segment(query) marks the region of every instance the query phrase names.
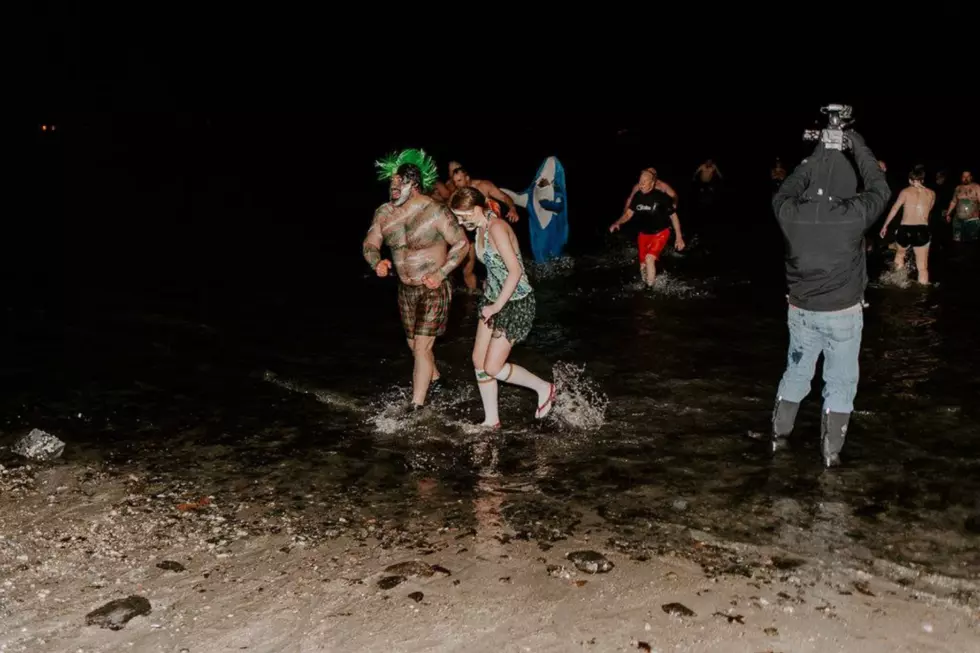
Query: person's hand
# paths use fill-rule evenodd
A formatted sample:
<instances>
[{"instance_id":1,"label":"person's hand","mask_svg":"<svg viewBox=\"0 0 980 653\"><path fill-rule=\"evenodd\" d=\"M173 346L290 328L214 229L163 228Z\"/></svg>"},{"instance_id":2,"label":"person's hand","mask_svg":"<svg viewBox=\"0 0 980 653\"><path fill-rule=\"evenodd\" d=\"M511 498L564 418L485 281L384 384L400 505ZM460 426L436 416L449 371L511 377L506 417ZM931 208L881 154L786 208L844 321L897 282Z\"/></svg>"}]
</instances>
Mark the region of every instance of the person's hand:
<instances>
[{"instance_id":1,"label":"person's hand","mask_svg":"<svg viewBox=\"0 0 980 653\"><path fill-rule=\"evenodd\" d=\"M441 273L437 273L433 274L428 274L423 276L422 281L425 286L430 290L434 290L440 287L444 281Z\"/></svg>"},{"instance_id":2,"label":"person's hand","mask_svg":"<svg viewBox=\"0 0 980 653\"><path fill-rule=\"evenodd\" d=\"M495 304L490 304L484 307L481 312L481 319L489 325L490 321L501 309Z\"/></svg>"},{"instance_id":3,"label":"person's hand","mask_svg":"<svg viewBox=\"0 0 980 653\"><path fill-rule=\"evenodd\" d=\"M948 211L946 214L946 219L947 223L951 223L952 215L951 217L951 212Z\"/></svg>"},{"instance_id":4,"label":"person's hand","mask_svg":"<svg viewBox=\"0 0 980 653\"><path fill-rule=\"evenodd\" d=\"M682 236L677 236L675 244L675 248L678 252L682 251L686 248L686 244Z\"/></svg>"},{"instance_id":5,"label":"person's hand","mask_svg":"<svg viewBox=\"0 0 980 653\"><path fill-rule=\"evenodd\" d=\"M880 237L885 240L887 233L888 229L887 225L881 229L880 233Z\"/></svg>"},{"instance_id":6,"label":"person's hand","mask_svg":"<svg viewBox=\"0 0 980 653\"><path fill-rule=\"evenodd\" d=\"M519 219L519 216L515 208L510 207L507 213L506 218L508 220L512 223L516 223Z\"/></svg>"},{"instance_id":7,"label":"person's hand","mask_svg":"<svg viewBox=\"0 0 980 653\"><path fill-rule=\"evenodd\" d=\"M376 273L378 277L387 277L391 269L392 265L391 260L385 259L378 263L375 269Z\"/></svg>"},{"instance_id":8,"label":"person's hand","mask_svg":"<svg viewBox=\"0 0 980 653\"><path fill-rule=\"evenodd\" d=\"M613 223L609 228L609 232L612 233L619 231L620 227L620 223Z\"/></svg>"}]
</instances>

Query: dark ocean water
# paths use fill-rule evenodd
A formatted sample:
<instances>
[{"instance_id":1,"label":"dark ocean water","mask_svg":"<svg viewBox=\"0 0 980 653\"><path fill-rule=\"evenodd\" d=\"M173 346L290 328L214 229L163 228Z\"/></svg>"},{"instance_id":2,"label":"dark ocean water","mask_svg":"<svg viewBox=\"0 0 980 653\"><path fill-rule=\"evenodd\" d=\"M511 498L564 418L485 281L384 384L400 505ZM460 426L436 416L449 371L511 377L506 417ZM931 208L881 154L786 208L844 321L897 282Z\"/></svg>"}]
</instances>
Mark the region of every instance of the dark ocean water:
<instances>
[{"instance_id":1,"label":"dark ocean water","mask_svg":"<svg viewBox=\"0 0 980 653\"><path fill-rule=\"evenodd\" d=\"M243 238L235 217L268 210L268 201L243 202L250 179L229 174L188 190L188 181L149 183L108 202L119 220L123 203L144 226L124 245L74 248L70 234L43 291L24 289L8 303L2 384L2 445L32 427L47 429L67 441L66 461L107 462L141 470L161 485L187 483L231 502L246 496L288 505L311 533L324 531L344 511L356 510L404 524L426 513L455 526L479 520L479 505L488 496L498 497L507 528L543 539L567 535L593 516L634 547L666 525L689 527L739 541L777 544L804 554L833 554L844 561L880 558L958 578L980 578L980 376L978 262L976 249L946 249L933 265L938 287L921 290L881 277L886 251L872 257L858 399L841 469L823 471L819 454L819 377L800 414L792 448L774 457L749 434L766 432L787 346L781 243L768 211L765 183L724 194L710 215L683 214L691 251L668 255L656 289L640 286L631 237L603 235L601 227L616 218L630 179L601 201L581 200L569 258L532 272L540 310L530 339L515 349L512 359L542 375L555 375L565 393L554 420L535 423L533 394L501 386L502 431L487 436L468 427L483 418L468 356L475 330L476 299L456 293L448 333L436 347L446 385L423 414L406 416L397 409L408 395L412 363L400 331L393 281L376 279L359 258L360 238L374 208L369 202L336 200L322 220L350 221L354 227L283 221ZM158 233L145 225L171 212L180 218ZM194 221L210 210L225 217L217 221Z\"/></svg>"}]
</instances>

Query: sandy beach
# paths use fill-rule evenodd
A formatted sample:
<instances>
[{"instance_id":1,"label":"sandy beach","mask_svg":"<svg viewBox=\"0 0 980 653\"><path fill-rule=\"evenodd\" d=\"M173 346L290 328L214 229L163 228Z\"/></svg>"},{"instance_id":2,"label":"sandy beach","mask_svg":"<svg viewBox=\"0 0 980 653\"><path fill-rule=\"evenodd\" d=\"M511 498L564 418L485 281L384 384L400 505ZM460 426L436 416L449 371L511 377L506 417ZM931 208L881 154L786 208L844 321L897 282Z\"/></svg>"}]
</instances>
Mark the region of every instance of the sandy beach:
<instances>
[{"instance_id":1,"label":"sandy beach","mask_svg":"<svg viewBox=\"0 0 980 653\"><path fill-rule=\"evenodd\" d=\"M323 651L717 651L747 653L980 651L980 613L976 583L929 576L876 559L856 566L836 559L832 550L818 556L717 540L710 533L662 524L625 542L603 530L602 520L586 513L571 537L516 530L500 510L507 488L489 488L476 503L474 528L448 527L440 516L420 510L395 520L330 504L302 518L283 503L254 501L254 493L207 495L187 484L159 485L133 467L69 462L26 464L6 459L0 477L0 651L214 653L237 650L257 653ZM145 597L151 612L132 618L118 630L87 624L86 615L108 602L132 596ZM577 569L568 553L595 550L613 565L609 572L593 574Z\"/></svg>"}]
</instances>

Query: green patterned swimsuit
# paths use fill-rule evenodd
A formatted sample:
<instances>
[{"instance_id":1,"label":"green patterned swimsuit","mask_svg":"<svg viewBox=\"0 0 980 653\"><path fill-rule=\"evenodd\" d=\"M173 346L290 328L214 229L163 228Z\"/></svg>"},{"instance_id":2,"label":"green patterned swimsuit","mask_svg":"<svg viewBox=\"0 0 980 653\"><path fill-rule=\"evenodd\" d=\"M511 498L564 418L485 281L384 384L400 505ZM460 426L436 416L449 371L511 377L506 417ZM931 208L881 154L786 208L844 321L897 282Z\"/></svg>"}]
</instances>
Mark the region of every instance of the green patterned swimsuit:
<instances>
[{"instance_id":1,"label":"green patterned swimsuit","mask_svg":"<svg viewBox=\"0 0 980 653\"><path fill-rule=\"evenodd\" d=\"M521 277L517 287L503 308L491 320L490 325L493 330L493 338L506 337L510 342L515 343L523 341L529 333L535 316L536 306L533 290L528 280L520 251L516 253L522 269ZM494 247L490 238L488 224L481 234L477 234L476 251L477 257L486 267L487 275L484 293L478 308L479 312L486 306L494 303L499 297L504 283L508 275L506 263Z\"/></svg>"}]
</instances>

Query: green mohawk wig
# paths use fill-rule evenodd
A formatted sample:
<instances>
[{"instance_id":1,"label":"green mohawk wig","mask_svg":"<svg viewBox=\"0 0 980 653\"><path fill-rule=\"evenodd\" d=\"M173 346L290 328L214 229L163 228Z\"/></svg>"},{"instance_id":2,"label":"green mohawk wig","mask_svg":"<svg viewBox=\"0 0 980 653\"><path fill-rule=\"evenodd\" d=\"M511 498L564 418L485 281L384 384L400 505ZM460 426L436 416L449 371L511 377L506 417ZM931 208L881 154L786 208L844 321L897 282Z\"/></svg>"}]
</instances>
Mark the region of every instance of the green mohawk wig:
<instances>
[{"instance_id":1,"label":"green mohawk wig","mask_svg":"<svg viewBox=\"0 0 980 653\"><path fill-rule=\"evenodd\" d=\"M433 158L420 149L406 149L399 153L393 153L382 159L375 162L375 166L379 169L379 180L387 180L394 176L399 168L405 164L413 164L421 170L423 190L427 192L432 189L438 177L437 167Z\"/></svg>"}]
</instances>

